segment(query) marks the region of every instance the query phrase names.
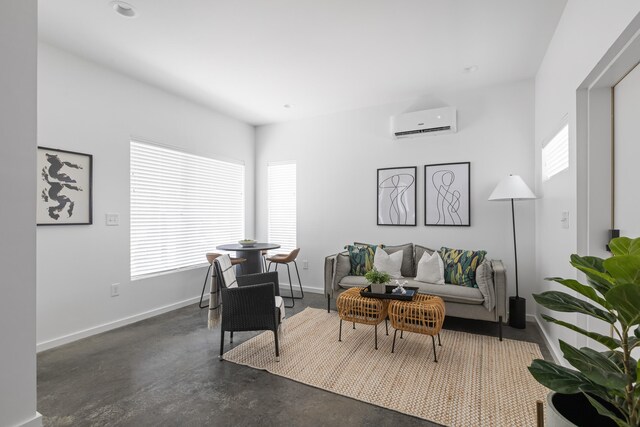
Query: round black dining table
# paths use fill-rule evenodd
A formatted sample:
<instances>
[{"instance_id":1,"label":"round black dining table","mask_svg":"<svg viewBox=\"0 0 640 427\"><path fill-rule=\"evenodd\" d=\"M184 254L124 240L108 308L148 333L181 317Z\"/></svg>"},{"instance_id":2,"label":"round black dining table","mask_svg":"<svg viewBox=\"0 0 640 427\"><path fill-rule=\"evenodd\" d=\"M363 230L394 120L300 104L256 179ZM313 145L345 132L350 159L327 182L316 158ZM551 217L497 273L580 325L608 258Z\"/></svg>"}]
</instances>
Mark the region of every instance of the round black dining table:
<instances>
[{"instance_id":1,"label":"round black dining table","mask_svg":"<svg viewBox=\"0 0 640 427\"><path fill-rule=\"evenodd\" d=\"M247 259L246 263L242 263L242 267L238 266L236 273L241 272L245 274L260 273L262 270L261 251L280 248L280 245L271 243L256 243L255 245L248 247L236 243L234 244L226 244L217 246L215 249L227 251L235 251L237 257Z\"/></svg>"}]
</instances>

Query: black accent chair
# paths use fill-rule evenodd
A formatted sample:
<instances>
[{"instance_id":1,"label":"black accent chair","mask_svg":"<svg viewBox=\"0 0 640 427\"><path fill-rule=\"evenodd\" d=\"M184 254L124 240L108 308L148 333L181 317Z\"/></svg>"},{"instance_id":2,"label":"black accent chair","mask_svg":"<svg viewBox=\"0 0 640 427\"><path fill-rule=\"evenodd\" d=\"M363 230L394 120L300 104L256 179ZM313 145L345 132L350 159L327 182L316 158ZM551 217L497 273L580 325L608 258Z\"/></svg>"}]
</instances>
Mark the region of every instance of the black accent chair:
<instances>
[{"instance_id":1,"label":"black accent chair","mask_svg":"<svg viewBox=\"0 0 640 427\"><path fill-rule=\"evenodd\" d=\"M230 342L233 342L233 332L238 331L258 331L269 330L274 333L276 359L279 360L278 328L284 313L284 303L279 294L278 272L270 272L244 275L236 277L228 255L222 255L214 260L218 285L220 287L222 304L221 324L220 359L223 360L225 332L230 331Z\"/></svg>"}]
</instances>

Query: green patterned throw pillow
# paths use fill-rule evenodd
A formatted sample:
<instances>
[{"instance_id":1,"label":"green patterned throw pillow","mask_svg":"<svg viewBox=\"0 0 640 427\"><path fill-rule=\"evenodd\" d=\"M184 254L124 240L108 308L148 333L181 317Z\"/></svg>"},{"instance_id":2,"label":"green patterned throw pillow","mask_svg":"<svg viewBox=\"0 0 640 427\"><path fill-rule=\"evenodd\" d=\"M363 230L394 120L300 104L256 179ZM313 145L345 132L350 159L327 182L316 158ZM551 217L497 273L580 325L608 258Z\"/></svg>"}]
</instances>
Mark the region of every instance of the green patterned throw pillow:
<instances>
[{"instance_id":1,"label":"green patterned throw pillow","mask_svg":"<svg viewBox=\"0 0 640 427\"><path fill-rule=\"evenodd\" d=\"M482 262L487 252L482 250L477 251L454 249L442 247L439 252L444 262L444 277L445 283L453 284L477 288L478 286L476 282L475 275L476 269Z\"/></svg>"},{"instance_id":2,"label":"green patterned throw pillow","mask_svg":"<svg viewBox=\"0 0 640 427\"><path fill-rule=\"evenodd\" d=\"M362 276L373 268L375 251L376 251L377 245L361 244L355 244L353 245L349 245L345 248L348 249L351 266L350 275L358 276Z\"/></svg>"}]
</instances>

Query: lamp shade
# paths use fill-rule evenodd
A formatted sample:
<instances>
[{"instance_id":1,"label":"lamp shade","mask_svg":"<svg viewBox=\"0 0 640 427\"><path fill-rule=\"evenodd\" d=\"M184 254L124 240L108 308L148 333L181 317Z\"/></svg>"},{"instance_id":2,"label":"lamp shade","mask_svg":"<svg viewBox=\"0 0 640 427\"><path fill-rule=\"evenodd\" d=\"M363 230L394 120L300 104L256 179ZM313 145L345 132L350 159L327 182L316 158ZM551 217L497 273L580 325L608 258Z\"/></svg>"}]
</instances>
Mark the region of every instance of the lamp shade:
<instances>
[{"instance_id":1,"label":"lamp shade","mask_svg":"<svg viewBox=\"0 0 640 427\"><path fill-rule=\"evenodd\" d=\"M536 199L535 195L526 184L519 175L509 175L501 180L497 185L491 194L488 200L495 201L517 199Z\"/></svg>"}]
</instances>

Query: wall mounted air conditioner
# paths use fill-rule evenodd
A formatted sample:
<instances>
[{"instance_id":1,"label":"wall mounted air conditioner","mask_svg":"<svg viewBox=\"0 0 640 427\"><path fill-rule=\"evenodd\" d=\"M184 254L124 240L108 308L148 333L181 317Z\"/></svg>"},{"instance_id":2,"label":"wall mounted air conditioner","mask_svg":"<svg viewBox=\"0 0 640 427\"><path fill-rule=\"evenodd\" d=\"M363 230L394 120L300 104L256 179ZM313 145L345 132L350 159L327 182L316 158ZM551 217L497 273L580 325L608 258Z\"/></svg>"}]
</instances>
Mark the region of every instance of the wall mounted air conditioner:
<instances>
[{"instance_id":1,"label":"wall mounted air conditioner","mask_svg":"<svg viewBox=\"0 0 640 427\"><path fill-rule=\"evenodd\" d=\"M391 125L392 133L396 139L430 135L436 135L448 133L453 133L457 131L456 109L453 107L446 107L442 108L426 110L407 113L391 117Z\"/></svg>"}]
</instances>

